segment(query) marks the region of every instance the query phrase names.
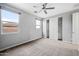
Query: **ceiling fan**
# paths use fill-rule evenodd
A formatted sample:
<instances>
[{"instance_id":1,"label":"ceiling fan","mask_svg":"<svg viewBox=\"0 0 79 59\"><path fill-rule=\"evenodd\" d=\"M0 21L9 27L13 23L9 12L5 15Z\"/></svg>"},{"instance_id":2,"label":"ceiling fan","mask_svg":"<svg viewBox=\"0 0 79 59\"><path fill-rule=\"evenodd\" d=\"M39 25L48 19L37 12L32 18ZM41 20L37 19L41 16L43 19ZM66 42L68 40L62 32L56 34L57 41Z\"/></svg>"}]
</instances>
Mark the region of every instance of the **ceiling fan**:
<instances>
[{"instance_id":1,"label":"ceiling fan","mask_svg":"<svg viewBox=\"0 0 79 59\"><path fill-rule=\"evenodd\" d=\"M48 3L44 3L42 6L42 9L39 11L33 11L36 13L41 13L39 12L44 11L45 14L47 14L47 10L51 10L56 8L54 7L47 7ZM40 6L33 6L35 8Z\"/></svg>"}]
</instances>

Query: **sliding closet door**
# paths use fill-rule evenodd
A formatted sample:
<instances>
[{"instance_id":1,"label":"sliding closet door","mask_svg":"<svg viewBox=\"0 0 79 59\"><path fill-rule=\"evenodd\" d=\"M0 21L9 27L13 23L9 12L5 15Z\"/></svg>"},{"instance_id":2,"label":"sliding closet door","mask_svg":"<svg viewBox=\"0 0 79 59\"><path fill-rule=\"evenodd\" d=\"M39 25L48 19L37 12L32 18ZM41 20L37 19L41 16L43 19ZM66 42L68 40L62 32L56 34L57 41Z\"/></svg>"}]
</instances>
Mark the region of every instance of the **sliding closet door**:
<instances>
[{"instance_id":1,"label":"sliding closet door","mask_svg":"<svg viewBox=\"0 0 79 59\"><path fill-rule=\"evenodd\" d=\"M79 12L75 12L77 13L73 13L72 18L72 43L79 44Z\"/></svg>"}]
</instances>

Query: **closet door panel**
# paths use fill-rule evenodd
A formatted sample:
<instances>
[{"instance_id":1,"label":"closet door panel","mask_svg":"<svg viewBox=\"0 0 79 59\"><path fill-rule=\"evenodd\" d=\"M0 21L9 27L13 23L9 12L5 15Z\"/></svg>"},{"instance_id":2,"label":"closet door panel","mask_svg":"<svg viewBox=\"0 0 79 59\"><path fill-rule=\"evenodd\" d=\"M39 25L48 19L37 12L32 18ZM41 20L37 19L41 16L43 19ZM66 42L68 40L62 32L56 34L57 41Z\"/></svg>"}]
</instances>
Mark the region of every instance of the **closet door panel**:
<instances>
[{"instance_id":1,"label":"closet door panel","mask_svg":"<svg viewBox=\"0 0 79 59\"><path fill-rule=\"evenodd\" d=\"M72 20L72 43L79 44L79 13L73 13L72 17L73 15Z\"/></svg>"}]
</instances>

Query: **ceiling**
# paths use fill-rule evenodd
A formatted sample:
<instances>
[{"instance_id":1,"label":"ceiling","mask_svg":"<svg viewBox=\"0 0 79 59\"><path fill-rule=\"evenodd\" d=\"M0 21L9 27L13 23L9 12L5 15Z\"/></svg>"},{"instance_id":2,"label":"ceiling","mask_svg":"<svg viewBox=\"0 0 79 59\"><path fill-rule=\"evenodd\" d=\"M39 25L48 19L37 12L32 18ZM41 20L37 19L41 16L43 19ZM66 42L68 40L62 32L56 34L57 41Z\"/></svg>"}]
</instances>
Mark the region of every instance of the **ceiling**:
<instances>
[{"instance_id":1,"label":"ceiling","mask_svg":"<svg viewBox=\"0 0 79 59\"><path fill-rule=\"evenodd\" d=\"M42 6L40 6L44 3L7 3L10 5L20 9L29 13L35 15L39 17L44 18L50 17L58 14L70 11L74 9L78 9L79 5L78 3L48 3L47 7L55 7L55 9L49 10L47 10L48 14L46 14L42 11L39 13L34 13L34 11L38 11L41 10ZM35 8L33 6L39 6Z\"/></svg>"}]
</instances>

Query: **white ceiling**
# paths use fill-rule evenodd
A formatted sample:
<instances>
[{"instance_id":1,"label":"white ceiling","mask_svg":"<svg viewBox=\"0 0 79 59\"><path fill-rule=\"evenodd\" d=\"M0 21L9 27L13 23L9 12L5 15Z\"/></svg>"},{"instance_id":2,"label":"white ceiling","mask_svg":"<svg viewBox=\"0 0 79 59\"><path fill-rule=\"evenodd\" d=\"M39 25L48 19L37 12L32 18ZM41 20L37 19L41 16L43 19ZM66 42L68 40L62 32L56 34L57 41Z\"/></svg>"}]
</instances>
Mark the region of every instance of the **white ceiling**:
<instances>
[{"instance_id":1,"label":"white ceiling","mask_svg":"<svg viewBox=\"0 0 79 59\"><path fill-rule=\"evenodd\" d=\"M47 7L55 7L55 9L51 10L47 10L48 14L45 14L43 11L39 13L34 13L34 11L38 11L41 10L42 6L41 5L44 3L9 3L9 5L11 5L15 7L23 10L29 13L37 16L40 17L44 18L52 16L65 12L70 11L74 9L77 9L79 5L79 4L75 3L48 3ZM39 6L41 7L36 8L32 7L35 6Z\"/></svg>"}]
</instances>

